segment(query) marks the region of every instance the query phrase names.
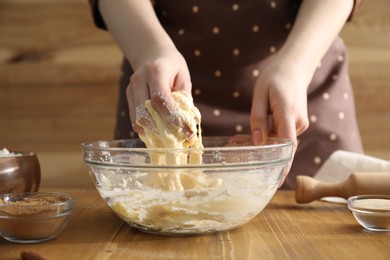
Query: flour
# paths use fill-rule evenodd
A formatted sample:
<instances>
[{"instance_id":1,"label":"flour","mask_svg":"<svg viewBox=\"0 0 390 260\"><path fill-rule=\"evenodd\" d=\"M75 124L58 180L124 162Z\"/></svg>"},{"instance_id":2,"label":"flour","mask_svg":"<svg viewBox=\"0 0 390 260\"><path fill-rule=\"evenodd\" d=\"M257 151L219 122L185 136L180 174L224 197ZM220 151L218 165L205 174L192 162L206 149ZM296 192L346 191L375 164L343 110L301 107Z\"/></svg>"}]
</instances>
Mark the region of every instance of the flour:
<instances>
[{"instance_id":1,"label":"flour","mask_svg":"<svg viewBox=\"0 0 390 260\"><path fill-rule=\"evenodd\" d=\"M1 151L0 149L0 157L11 157L16 156L20 156L23 154L11 152L5 148L4 147Z\"/></svg>"}]
</instances>

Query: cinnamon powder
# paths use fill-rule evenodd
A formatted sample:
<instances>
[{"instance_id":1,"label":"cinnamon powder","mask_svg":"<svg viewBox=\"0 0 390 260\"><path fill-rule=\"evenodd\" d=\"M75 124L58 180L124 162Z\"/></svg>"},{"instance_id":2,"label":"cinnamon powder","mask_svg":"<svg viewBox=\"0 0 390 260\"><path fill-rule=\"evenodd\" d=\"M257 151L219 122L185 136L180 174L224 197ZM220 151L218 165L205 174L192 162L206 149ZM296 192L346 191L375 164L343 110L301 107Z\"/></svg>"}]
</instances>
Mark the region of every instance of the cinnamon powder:
<instances>
[{"instance_id":1,"label":"cinnamon powder","mask_svg":"<svg viewBox=\"0 0 390 260\"><path fill-rule=\"evenodd\" d=\"M5 201L0 198L0 231L1 235L8 240L16 242L41 242L56 237L62 230L65 226L70 213L68 209L64 212L64 205L55 206L53 203L61 203L69 200L70 198L65 196L61 197L48 197L30 198L24 198L23 200L13 201Z\"/></svg>"},{"instance_id":2,"label":"cinnamon powder","mask_svg":"<svg viewBox=\"0 0 390 260\"><path fill-rule=\"evenodd\" d=\"M46 211L53 211L48 207L44 207L45 205L49 205L51 204L64 202L69 200L69 198L64 196L65 197L41 197L37 198L29 197L22 199L24 200L12 201L5 201L0 198L0 205L15 205L15 207L7 207L3 209L0 208L2 212L12 215L27 215L36 214L40 212L42 213ZM31 207L36 206L38 207Z\"/></svg>"}]
</instances>

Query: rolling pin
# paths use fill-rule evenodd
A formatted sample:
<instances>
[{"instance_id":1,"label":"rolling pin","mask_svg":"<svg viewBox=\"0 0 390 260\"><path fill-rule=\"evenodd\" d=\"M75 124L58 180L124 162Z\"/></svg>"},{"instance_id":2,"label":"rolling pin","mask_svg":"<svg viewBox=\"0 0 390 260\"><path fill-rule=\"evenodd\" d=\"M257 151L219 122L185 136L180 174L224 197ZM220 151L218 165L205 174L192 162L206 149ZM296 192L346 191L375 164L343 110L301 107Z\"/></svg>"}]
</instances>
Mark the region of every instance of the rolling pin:
<instances>
[{"instance_id":1,"label":"rolling pin","mask_svg":"<svg viewBox=\"0 0 390 260\"><path fill-rule=\"evenodd\" d=\"M303 175L296 176L296 186L295 190L297 203L307 203L326 197L339 197L347 199L352 196L370 194L375 194L390 195L390 172L355 172L349 176L346 180L338 183L328 183L320 181L308 176L301 176Z\"/></svg>"}]
</instances>

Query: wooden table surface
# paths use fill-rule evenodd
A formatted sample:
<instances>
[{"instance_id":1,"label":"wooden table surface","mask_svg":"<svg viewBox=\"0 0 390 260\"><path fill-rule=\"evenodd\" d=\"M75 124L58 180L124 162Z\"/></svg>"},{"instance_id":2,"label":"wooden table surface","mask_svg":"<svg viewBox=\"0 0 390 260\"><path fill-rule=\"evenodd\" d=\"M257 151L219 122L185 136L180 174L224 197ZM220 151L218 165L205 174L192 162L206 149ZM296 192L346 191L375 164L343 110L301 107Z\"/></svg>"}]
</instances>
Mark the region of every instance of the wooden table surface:
<instances>
[{"instance_id":1,"label":"wooden table surface","mask_svg":"<svg viewBox=\"0 0 390 260\"><path fill-rule=\"evenodd\" d=\"M294 193L290 191L278 191L268 206L255 218L251 222L236 230L204 236L180 237L167 237L142 233L132 228L117 217L94 190L67 189L61 191L75 195L77 199L77 205L68 225L58 237L50 241L38 244L16 244L0 239L0 259L20 259L21 251L33 251L48 259L227 259L390 259L390 232L369 232L356 223L352 214L345 205L331 203L319 201L303 205L295 203Z\"/></svg>"}]
</instances>

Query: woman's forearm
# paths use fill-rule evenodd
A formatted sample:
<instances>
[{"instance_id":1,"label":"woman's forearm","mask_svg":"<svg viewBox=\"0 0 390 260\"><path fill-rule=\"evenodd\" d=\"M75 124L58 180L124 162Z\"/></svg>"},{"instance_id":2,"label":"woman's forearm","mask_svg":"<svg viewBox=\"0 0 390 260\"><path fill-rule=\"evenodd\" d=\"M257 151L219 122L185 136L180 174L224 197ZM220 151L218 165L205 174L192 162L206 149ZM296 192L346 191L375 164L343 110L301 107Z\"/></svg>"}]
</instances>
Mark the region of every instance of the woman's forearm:
<instances>
[{"instance_id":1,"label":"woman's forearm","mask_svg":"<svg viewBox=\"0 0 390 260\"><path fill-rule=\"evenodd\" d=\"M315 69L341 30L351 12L353 5L353 0L304 0L301 6L293 28L285 43L278 54L283 57L282 59L302 65L313 73Z\"/></svg>"},{"instance_id":2,"label":"woman's forearm","mask_svg":"<svg viewBox=\"0 0 390 260\"><path fill-rule=\"evenodd\" d=\"M107 27L115 40L134 69L136 69L150 53L154 50L169 48L175 48L173 43L160 24L156 16L151 3L149 0L99 0L99 8Z\"/></svg>"}]
</instances>

